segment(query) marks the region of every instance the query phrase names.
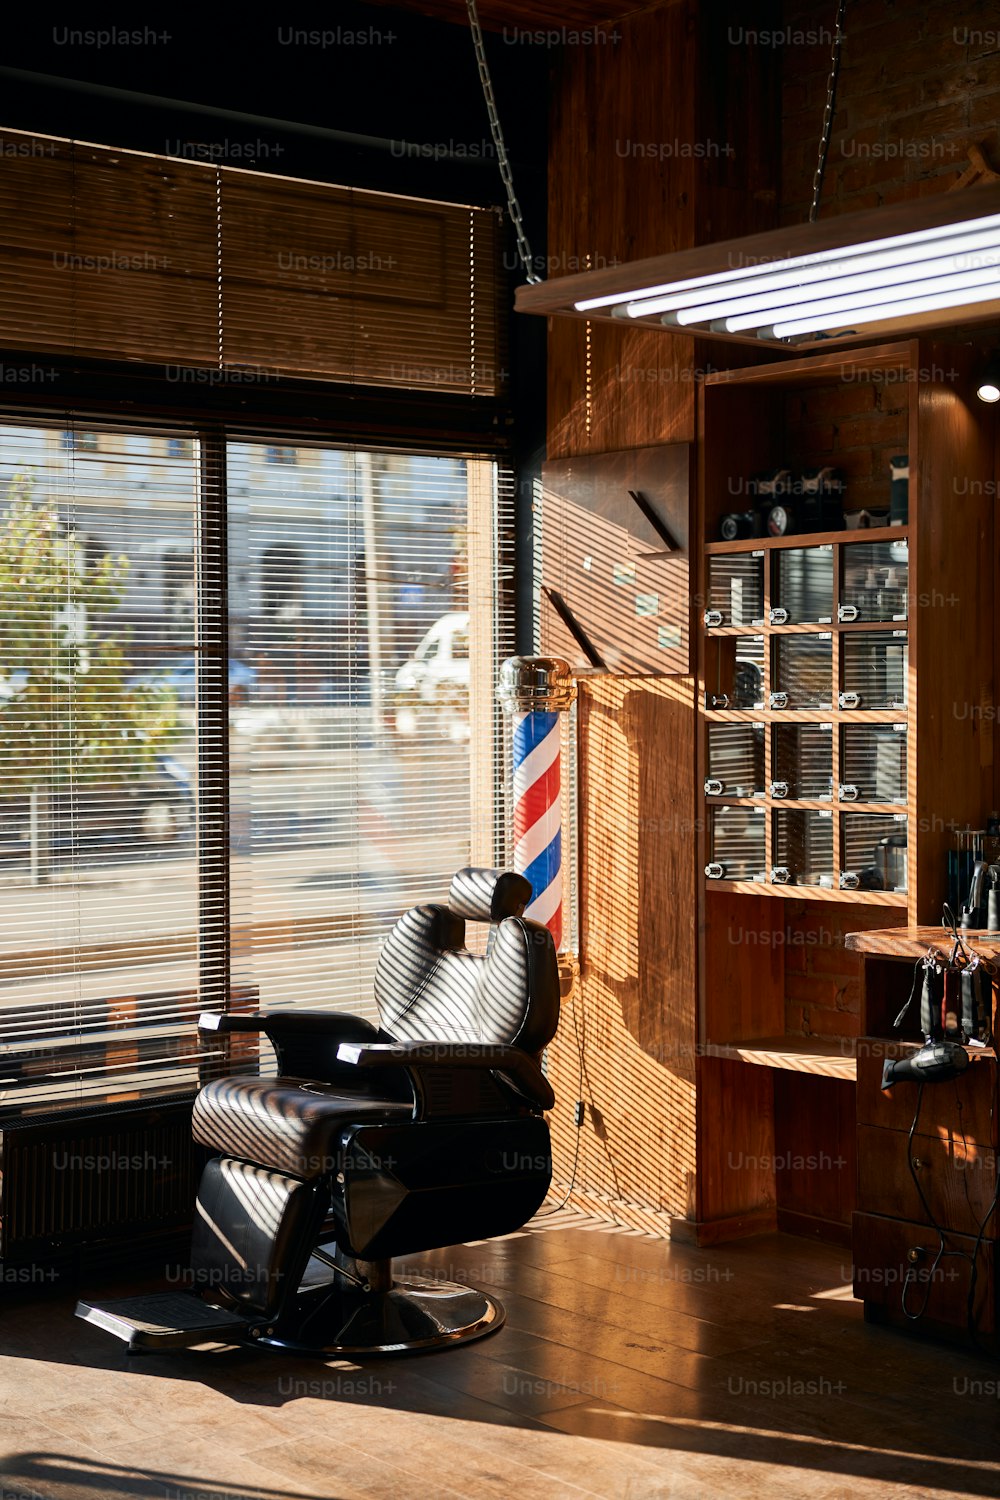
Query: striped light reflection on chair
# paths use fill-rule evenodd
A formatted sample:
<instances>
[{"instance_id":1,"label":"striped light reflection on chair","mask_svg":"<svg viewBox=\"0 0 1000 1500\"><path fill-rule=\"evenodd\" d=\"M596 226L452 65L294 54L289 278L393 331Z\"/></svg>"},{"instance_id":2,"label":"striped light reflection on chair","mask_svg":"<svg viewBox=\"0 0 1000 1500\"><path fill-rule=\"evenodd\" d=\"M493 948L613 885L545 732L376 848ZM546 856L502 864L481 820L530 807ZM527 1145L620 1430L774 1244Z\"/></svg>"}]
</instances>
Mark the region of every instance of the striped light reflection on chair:
<instances>
[{"instance_id":1,"label":"striped light reflection on chair","mask_svg":"<svg viewBox=\"0 0 1000 1500\"><path fill-rule=\"evenodd\" d=\"M563 894L561 835L560 732L559 714L554 710L514 713L512 742L513 778L513 867L530 881L534 895L523 915L548 927L558 950L562 942Z\"/></svg>"}]
</instances>

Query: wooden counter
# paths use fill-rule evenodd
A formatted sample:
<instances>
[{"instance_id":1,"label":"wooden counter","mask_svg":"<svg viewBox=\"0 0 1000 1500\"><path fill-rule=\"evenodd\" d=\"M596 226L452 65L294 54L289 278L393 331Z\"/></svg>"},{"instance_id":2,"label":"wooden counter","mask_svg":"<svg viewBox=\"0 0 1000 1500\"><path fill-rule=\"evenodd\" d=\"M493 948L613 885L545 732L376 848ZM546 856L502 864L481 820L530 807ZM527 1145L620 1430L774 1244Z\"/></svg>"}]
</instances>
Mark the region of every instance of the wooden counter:
<instances>
[{"instance_id":1,"label":"wooden counter","mask_svg":"<svg viewBox=\"0 0 1000 1500\"><path fill-rule=\"evenodd\" d=\"M864 931L845 934L845 947L860 954L916 961L931 947L950 953L954 940L949 930L939 925ZM962 940L968 948L989 959L1000 959L1000 933L977 930L961 931Z\"/></svg>"}]
</instances>

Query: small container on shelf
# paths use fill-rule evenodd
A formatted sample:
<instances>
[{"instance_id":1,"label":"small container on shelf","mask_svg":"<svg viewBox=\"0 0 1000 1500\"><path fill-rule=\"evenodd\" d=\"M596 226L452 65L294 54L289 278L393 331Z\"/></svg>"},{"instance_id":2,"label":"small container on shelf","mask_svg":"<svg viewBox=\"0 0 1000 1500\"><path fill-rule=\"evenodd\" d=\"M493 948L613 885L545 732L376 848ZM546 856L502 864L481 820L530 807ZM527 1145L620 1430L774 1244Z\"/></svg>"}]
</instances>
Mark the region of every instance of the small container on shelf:
<instances>
[{"instance_id":1,"label":"small container on shelf","mask_svg":"<svg viewBox=\"0 0 1000 1500\"><path fill-rule=\"evenodd\" d=\"M769 789L772 798L799 800L828 799L832 797L832 724L809 723L801 724L780 724L772 727L772 778Z\"/></svg>"},{"instance_id":2,"label":"small container on shelf","mask_svg":"<svg viewBox=\"0 0 1000 1500\"><path fill-rule=\"evenodd\" d=\"M845 623L871 621L906 621L908 612L908 546L905 540L901 541L853 544L842 548L842 577L839 611L839 619Z\"/></svg>"},{"instance_id":3,"label":"small container on shelf","mask_svg":"<svg viewBox=\"0 0 1000 1500\"><path fill-rule=\"evenodd\" d=\"M907 886L907 820L905 814L884 814L853 812L842 814L841 835L842 866L839 881L841 889L906 892Z\"/></svg>"},{"instance_id":4,"label":"small container on shelf","mask_svg":"<svg viewBox=\"0 0 1000 1500\"><path fill-rule=\"evenodd\" d=\"M770 624L831 623L833 615L833 574L834 548L828 544L815 547L791 548L779 551L775 557L775 584L776 602L770 613Z\"/></svg>"},{"instance_id":5,"label":"small container on shelf","mask_svg":"<svg viewBox=\"0 0 1000 1500\"><path fill-rule=\"evenodd\" d=\"M834 886L833 843L833 811L794 809L774 810L773 843L774 862L770 874L771 883L820 886L832 890Z\"/></svg>"},{"instance_id":6,"label":"small container on shelf","mask_svg":"<svg viewBox=\"0 0 1000 1500\"><path fill-rule=\"evenodd\" d=\"M764 636L740 636L724 638L713 643L715 650L715 665L707 673L712 685L706 687L706 707L710 709L755 709L764 707Z\"/></svg>"},{"instance_id":7,"label":"small container on shelf","mask_svg":"<svg viewBox=\"0 0 1000 1500\"><path fill-rule=\"evenodd\" d=\"M708 731L707 773L704 790L707 796L750 797L764 795L765 731L763 724L734 723L710 724Z\"/></svg>"},{"instance_id":8,"label":"small container on shelf","mask_svg":"<svg viewBox=\"0 0 1000 1500\"><path fill-rule=\"evenodd\" d=\"M766 833L764 808L715 805L709 807L709 861L705 868L707 878L746 881L763 881L766 877L765 861Z\"/></svg>"},{"instance_id":9,"label":"small container on shelf","mask_svg":"<svg viewBox=\"0 0 1000 1500\"><path fill-rule=\"evenodd\" d=\"M855 723L844 725L841 730L841 782L839 788L839 800L843 802L858 802L905 803L907 796L907 725L899 722L882 724Z\"/></svg>"},{"instance_id":10,"label":"small container on shelf","mask_svg":"<svg viewBox=\"0 0 1000 1500\"><path fill-rule=\"evenodd\" d=\"M772 638L772 687L769 706L774 709L822 709L832 707L832 634L825 632L815 634L783 635Z\"/></svg>"},{"instance_id":11,"label":"small container on shelf","mask_svg":"<svg viewBox=\"0 0 1000 1500\"><path fill-rule=\"evenodd\" d=\"M764 576L764 552L760 551L714 556L708 558L708 598L703 621L707 629L759 625L763 624Z\"/></svg>"},{"instance_id":12,"label":"small container on shelf","mask_svg":"<svg viewBox=\"0 0 1000 1500\"><path fill-rule=\"evenodd\" d=\"M842 679L838 705L843 709L905 709L907 703L908 651L907 632L902 630L844 632L841 642Z\"/></svg>"}]
</instances>

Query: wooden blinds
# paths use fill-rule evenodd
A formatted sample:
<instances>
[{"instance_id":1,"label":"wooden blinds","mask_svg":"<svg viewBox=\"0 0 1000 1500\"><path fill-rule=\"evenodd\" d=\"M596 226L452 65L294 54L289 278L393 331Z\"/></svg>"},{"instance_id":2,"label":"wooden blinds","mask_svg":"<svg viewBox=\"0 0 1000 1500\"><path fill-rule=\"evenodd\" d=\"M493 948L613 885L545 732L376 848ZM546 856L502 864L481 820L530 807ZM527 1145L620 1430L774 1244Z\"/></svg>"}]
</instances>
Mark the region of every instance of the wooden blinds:
<instances>
[{"instance_id":1,"label":"wooden blinds","mask_svg":"<svg viewBox=\"0 0 1000 1500\"><path fill-rule=\"evenodd\" d=\"M0 145L0 345L18 351L130 360L164 366L167 380L266 379L288 376L492 397L504 395L504 299L500 263L501 226L497 211L358 190L5 130Z\"/></svg>"}]
</instances>

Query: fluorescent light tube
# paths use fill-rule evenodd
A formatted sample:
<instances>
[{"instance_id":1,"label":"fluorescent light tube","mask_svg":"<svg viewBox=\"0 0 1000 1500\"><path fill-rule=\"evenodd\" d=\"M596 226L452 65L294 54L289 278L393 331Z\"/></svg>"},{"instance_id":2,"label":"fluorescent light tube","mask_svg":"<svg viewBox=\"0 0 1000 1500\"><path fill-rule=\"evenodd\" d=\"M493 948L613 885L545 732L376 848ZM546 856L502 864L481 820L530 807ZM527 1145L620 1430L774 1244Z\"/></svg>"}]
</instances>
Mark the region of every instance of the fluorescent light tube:
<instances>
[{"instance_id":1,"label":"fluorescent light tube","mask_svg":"<svg viewBox=\"0 0 1000 1500\"><path fill-rule=\"evenodd\" d=\"M827 266L865 254L928 245L928 255L940 254L943 247L935 242L997 228L1000 224L1000 213L857 244L812 252L803 256L786 257L773 263L776 274L814 266ZM632 302L704 288L721 288L761 276L761 267L756 265L735 268L702 276L582 300L574 303L574 310L584 312L604 307L623 306Z\"/></svg>"},{"instance_id":2,"label":"fluorescent light tube","mask_svg":"<svg viewBox=\"0 0 1000 1500\"><path fill-rule=\"evenodd\" d=\"M767 326L789 318L809 316L849 305L860 307L899 294L918 296L933 293L936 289L946 290L983 285L994 278L1000 287L1000 254L999 250L992 253L988 264L977 270L960 270L951 257L935 262L928 262L919 269L941 274L922 275L911 280L899 277L887 281L884 273L875 273L875 280L868 277L849 278L858 285L841 288L840 283L832 283L827 287L812 288L813 292L827 292L826 296L815 296L810 300L786 301L782 304L771 303L770 309L724 318L725 331L735 332Z\"/></svg>"},{"instance_id":3,"label":"fluorescent light tube","mask_svg":"<svg viewBox=\"0 0 1000 1500\"><path fill-rule=\"evenodd\" d=\"M798 318L775 324L771 330L773 337L778 339L833 329L853 329L868 323L881 322L904 316L1000 300L1000 281L994 281L993 285L927 296L905 297L859 308L846 308L838 313Z\"/></svg>"},{"instance_id":4,"label":"fluorescent light tube","mask_svg":"<svg viewBox=\"0 0 1000 1500\"><path fill-rule=\"evenodd\" d=\"M787 292L779 288L745 298L738 296L696 307L686 307L675 315L680 326L726 318L726 330L735 331L763 326L775 321L775 314L791 315L798 306L810 304L818 299L880 288L896 288L907 282L907 276L923 280L930 276L960 274L983 268L1000 266L1000 241L991 234L989 247L927 259L902 268L898 262L889 262L883 268L860 271L856 274L795 285Z\"/></svg>"}]
</instances>

